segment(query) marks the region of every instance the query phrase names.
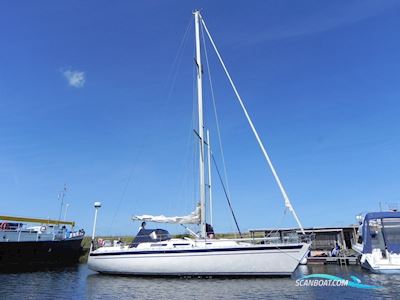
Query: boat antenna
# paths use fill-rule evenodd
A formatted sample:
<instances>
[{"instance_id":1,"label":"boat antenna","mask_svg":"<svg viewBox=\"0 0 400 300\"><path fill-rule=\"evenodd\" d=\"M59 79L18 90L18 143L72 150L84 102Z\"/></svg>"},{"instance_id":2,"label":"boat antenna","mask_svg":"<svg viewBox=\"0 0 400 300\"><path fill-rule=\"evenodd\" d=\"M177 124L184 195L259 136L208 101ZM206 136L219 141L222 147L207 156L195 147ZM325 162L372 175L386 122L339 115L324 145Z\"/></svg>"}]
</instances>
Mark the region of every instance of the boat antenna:
<instances>
[{"instance_id":1,"label":"boat antenna","mask_svg":"<svg viewBox=\"0 0 400 300\"><path fill-rule=\"evenodd\" d=\"M61 221L62 211L63 211L64 199L67 189L66 184L64 184L64 187L62 191L60 193L59 191L58 200L61 201L60 208L59 216L58 220L59 222Z\"/></svg>"},{"instance_id":2,"label":"boat antenna","mask_svg":"<svg viewBox=\"0 0 400 300\"><path fill-rule=\"evenodd\" d=\"M264 146L254 125L241 98L233 81L216 46L211 36L205 23L203 18L200 16L198 11L198 17L196 18L200 18L202 24L213 47L222 66L231 85L244 113L251 128L253 132L265 158L269 166L283 197L285 205L293 215L302 233L302 234L306 234L303 227L293 207L280 179Z\"/></svg>"},{"instance_id":3,"label":"boat antenna","mask_svg":"<svg viewBox=\"0 0 400 300\"><path fill-rule=\"evenodd\" d=\"M200 13L198 9L193 12L194 16L195 28L195 41L196 53L195 62L197 69L197 88L198 110L198 124L199 146L199 178L200 200L200 212L201 218L200 227L200 237L205 238L206 236L206 224L205 191L205 173L204 140L203 106L202 81L203 72L202 71L201 57L200 38Z\"/></svg>"},{"instance_id":4,"label":"boat antenna","mask_svg":"<svg viewBox=\"0 0 400 300\"><path fill-rule=\"evenodd\" d=\"M63 220L65 221L67 216L68 209L70 205L68 202L65 206L64 216Z\"/></svg>"}]
</instances>

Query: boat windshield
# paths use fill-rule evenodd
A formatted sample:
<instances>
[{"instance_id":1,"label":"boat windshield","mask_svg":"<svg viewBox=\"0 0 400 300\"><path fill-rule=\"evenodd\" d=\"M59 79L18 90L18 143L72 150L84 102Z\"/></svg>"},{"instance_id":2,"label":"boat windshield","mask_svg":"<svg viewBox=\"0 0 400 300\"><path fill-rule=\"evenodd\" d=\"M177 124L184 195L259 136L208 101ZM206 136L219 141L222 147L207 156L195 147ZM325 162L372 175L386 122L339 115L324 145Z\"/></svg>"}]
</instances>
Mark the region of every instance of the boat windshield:
<instances>
[{"instance_id":1,"label":"boat windshield","mask_svg":"<svg viewBox=\"0 0 400 300\"><path fill-rule=\"evenodd\" d=\"M381 219L371 219L373 220L369 220L369 229L372 249L378 249L385 250L385 243L384 238L382 232L382 223Z\"/></svg>"},{"instance_id":2,"label":"boat windshield","mask_svg":"<svg viewBox=\"0 0 400 300\"><path fill-rule=\"evenodd\" d=\"M382 219L382 223L384 236L386 243L388 251L391 252L400 253L400 218L385 218L387 219Z\"/></svg>"},{"instance_id":3,"label":"boat windshield","mask_svg":"<svg viewBox=\"0 0 400 300\"><path fill-rule=\"evenodd\" d=\"M369 220L369 229L371 241L371 245L372 249L376 249L387 250L394 253L400 253L400 218L385 218L381 219L375 219Z\"/></svg>"}]
</instances>

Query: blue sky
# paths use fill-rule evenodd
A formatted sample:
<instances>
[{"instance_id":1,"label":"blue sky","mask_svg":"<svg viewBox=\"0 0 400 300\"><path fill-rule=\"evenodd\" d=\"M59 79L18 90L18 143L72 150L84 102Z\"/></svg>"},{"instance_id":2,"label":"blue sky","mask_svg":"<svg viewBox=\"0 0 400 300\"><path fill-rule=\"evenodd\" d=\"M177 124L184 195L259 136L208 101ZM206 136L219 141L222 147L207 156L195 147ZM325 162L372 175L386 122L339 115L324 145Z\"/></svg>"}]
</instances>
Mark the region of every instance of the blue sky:
<instances>
[{"instance_id":1,"label":"blue sky","mask_svg":"<svg viewBox=\"0 0 400 300\"><path fill-rule=\"evenodd\" d=\"M58 193L66 183L68 190L65 201L70 204L68 217L90 232L93 218L93 201L103 201L98 228L101 234L123 234L136 232L138 225L129 220L132 214L187 214L193 209L197 198L193 131L193 25L176 61L177 53L194 8L200 8L286 188L304 226L333 226L353 223L356 213L379 209L379 203L400 202L400 140L399 136L400 90L400 6L397 1L306 1L248 1L244 2L204 1L40 1L2 2L0 12L0 194L0 214L58 218L59 209ZM283 216L283 200L215 56L208 47L224 148L232 202L242 229L296 225L290 215ZM215 185L214 220L216 231L231 231L235 228L220 187ZM206 126L210 128L213 144L218 145L210 102L209 86L205 84ZM170 227L177 233L183 229ZM220 163L217 146L214 150Z\"/></svg>"}]
</instances>

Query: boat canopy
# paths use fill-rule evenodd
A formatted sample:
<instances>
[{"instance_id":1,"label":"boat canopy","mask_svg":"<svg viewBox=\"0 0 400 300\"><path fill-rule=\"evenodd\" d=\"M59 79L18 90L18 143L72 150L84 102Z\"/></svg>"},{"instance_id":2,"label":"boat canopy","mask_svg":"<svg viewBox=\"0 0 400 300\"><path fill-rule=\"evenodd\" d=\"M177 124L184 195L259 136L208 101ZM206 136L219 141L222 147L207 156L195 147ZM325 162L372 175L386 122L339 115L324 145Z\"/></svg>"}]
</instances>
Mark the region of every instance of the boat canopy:
<instances>
[{"instance_id":1,"label":"boat canopy","mask_svg":"<svg viewBox=\"0 0 400 300\"><path fill-rule=\"evenodd\" d=\"M400 254L400 212L374 212L365 214L362 230L363 244L363 253L372 253L373 248L376 248L377 245L381 244L382 248L385 247L389 252L394 253ZM380 242L376 241L380 238Z\"/></svg>"},{"instance_id":2,"label":"boat canopy","mask_svg":"<svg viewBox=\"0 0 400 300\"><path fill-rule=\"evenodd\" d=\"M200 224L200 206L197 206L195 210L190 214L185 216L180 216L168 217L163 215L155 216L151 215L147 215L133 216L132 218L133 220L151 222L161 223L182 224Z\"/></svg>"},{"instance_id":3,"label":"boat canopy","mask_svg":"<svg viewBox=\"0 0 400 300\"><path fill-rule=\"evenodd\" d=\"M167 230L159 229L147 229L141 228L137 235L135 237L130 246L131 247L136 247L141 243L156 242L163 241L171 239L170 238L169 232Z\"/></svg>"}]
</instances>

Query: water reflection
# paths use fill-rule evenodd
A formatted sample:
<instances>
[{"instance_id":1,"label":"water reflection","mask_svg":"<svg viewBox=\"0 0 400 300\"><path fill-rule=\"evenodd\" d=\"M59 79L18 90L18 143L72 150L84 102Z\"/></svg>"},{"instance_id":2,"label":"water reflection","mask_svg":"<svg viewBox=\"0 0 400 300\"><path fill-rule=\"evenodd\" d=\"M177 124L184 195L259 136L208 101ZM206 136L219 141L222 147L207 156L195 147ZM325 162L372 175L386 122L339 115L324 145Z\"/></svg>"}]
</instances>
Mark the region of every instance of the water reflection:
<instances>
[{"instance_id":1,"label":"water reflection","mask_svg":"<svg viewBox=\"0 0 400 300\"><path fill-rule=\"evenodd\" d=\"M87 277L87 294L90 299L118 298L123 299L138 298L155 299L163 298L178 299L269 299L285 298L290 299L392 299L398 298L399 281L400 277L372 274L362 269L358 266L316 265L312 266L300 266L292 278L223 279L216 278L212 279L147 278L93 274ZM305 275L323 273L335 275L346 279L356 275L365 284L384 286L379 290L366 290L347 287L296 287L295 280Z\"/></svg>"},{"instance_id":2,"label":"water reflection","mask_svg":"<svg viewBox=\"0 0 400 300\"><path fill-rule=\"evenodd\" d=\"M245 298L258 299L264 299L268 297L276 298L293 296L293 289L298 289L298 294L307 294L306 290L299 288L295 288L291 279L287 278L251 279L227 279L161 278L118 277L105 275L92 274L87 277L88 296L92 299L101 299L114 297L119 298L160 299L228 299L241 299ZM292 286L294 288L289 290L288 286Z\"/></svg>"},{"instance_id":3,"label":"water reflection","mask_svg":"<svg viewBox=\"0 0 400 300\"><path fill-rule=\"evenodd\" d=\"M279 298L300 299L398 299L398 291L400 287L400 275L388 275L372 274L356 266L341 267L337 265L318 265L300 266L295 273L292 278L265 278L237 279L157 278L149 278L122 276L101 275L90 271L85 264L75 267L63 268L38 272L32 272L0 274L0 299L121 299L241 299L275 299ZM324 273L347 278L353 275L359 277L364 284L384 286L381 290L365 290L348 287L296 287L295 280L306 274Z\"/></svg>"}]
</instances>

